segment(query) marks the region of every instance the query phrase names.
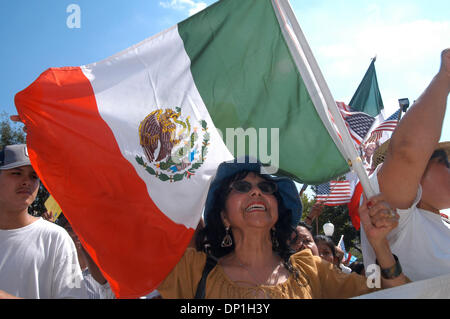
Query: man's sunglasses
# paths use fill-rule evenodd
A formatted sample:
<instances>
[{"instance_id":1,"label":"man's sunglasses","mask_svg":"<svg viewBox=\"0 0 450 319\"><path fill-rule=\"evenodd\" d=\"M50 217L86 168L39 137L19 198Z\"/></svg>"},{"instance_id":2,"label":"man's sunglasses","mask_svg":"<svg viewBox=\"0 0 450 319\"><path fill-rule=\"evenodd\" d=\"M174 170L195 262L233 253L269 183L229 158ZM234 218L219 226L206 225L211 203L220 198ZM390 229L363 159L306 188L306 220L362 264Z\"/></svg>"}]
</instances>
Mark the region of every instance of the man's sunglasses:
<instances>
[{"instance_id":1,"label":"man's sunglasses","mask_svg":"<svg viewBox=\"0 0 450 319\"><path fill-rule=\"evenodd\" d=\"M242 180L238 180L238 181L233 182L230 187L238 192L243 193L247 193L253 188L253 184L247 181ZM272 194L276 192L277 190L277 184L273 182L269 181L263 181L256 184L256 186L260 189L262 193L267 194Z\"/></svg>"}]
</instances>

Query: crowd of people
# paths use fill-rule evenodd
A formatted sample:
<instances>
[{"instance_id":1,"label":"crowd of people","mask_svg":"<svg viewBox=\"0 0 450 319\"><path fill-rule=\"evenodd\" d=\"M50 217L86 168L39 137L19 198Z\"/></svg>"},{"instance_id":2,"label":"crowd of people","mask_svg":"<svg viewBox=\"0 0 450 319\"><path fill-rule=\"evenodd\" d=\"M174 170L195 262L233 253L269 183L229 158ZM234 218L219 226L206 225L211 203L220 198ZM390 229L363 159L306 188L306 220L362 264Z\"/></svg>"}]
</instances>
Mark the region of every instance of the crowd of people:
<instances>
[{"instance_id":1,"label":"crowd of people","mask_svg":"<svg viewBox=\"0 0 450 319\"><path fill-rule=\"evenodd\" d=\"M369 293L381 288L389 288L450 273L450 225L442 220L439 210L450 208L450 192L449 143L439 143L450 85L450 48L442 52L440 70L398 125L383 153L383 161L369 178L378 195L372 198L364 198L360 208L363 261L365 265L377 264L381 271L381 287L369 287L361 263L355 263L352 270L343 266L342 254L328 237L318 235L313 238L308 222L310 215L302 222L302 206L296 186L291 179L262 173L262 164L247 157L221 163L210 186L205 203L202 226L197 229L195 237L179 262L150 297L181 298L349 298ZM35 199L39 188L39 178L29 160L26 144L4 146L0 154L0 298L115 298L100 270L83 248L69 222L62 215L57 224L28 214L28 208Z\"/></svg>"}]
</instances>

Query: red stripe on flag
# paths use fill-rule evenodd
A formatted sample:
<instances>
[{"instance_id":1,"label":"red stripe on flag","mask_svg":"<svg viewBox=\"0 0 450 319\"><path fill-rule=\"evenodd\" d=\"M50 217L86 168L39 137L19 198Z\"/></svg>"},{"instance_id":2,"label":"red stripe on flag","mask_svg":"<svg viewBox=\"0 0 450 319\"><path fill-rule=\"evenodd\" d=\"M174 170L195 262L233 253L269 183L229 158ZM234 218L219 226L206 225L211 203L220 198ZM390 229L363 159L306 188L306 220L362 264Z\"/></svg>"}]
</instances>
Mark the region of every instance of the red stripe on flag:
<instances>
[{"instance_id":1,"label":"red stripe on flag","mask_svg":"<svg viewBox=\"0 0 450 319\"><path fill-rule=\"evenodd\" d=\"M100 116L91 84L79 67L67 68L49 69L27 88L17 94L15 98L16 106L20 116L27 128L27 141L30 159L45 186L58 202L88 252L101 269L117 297L136 298L144 295L155 289L181 257L195 230L174 223L160 211L150 198L145 185L132 166L122 155L111 130Z\"/></svg>"},{"instance_id":2,"label":"red stripe on flag","mask_svg":"<svg viewBox=\"0 0 450 319\"><path fill-rule=\"evenodd\" d=\"M362 186L360 182L359 181L355 188L355 190L350 202L347 204L349 212L349 215L351 219L352 223L356 230L359 230L360 226L360 218L359 214L358 209L360 205L360 199L362 195L363 190Z\"/></svg>"},{"instance_id":3,"label":"red stripe on flag","mask_svg":"<svg viewBox=\"0 0 450 319\"><path fill-rule=\"evenodd\" d=\"M349 251L348 254L347 258L344 262L344 264L348 264L350 262L352 255Z\"/></svg>"}]
</instances>

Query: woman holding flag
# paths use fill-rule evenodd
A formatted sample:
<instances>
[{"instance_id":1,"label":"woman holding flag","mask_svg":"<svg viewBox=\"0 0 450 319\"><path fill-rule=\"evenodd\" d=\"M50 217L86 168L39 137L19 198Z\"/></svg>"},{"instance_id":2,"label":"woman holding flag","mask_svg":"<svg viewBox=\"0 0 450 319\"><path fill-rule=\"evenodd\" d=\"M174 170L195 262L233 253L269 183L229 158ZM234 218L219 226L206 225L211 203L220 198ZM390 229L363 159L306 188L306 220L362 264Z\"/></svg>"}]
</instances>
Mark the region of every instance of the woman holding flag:
<instances>
[{"instance_id":1,"label":"woman holding flag","mask_svg":"<svg viewBox=\"0 0 450 319\"><path fill-rule=\"evenodd\" d=\"M295 185L290 179L264 174L262 164L244 159L221 163L209 189L204 212L205 227L196 234L196 249L188 248L181 260L157 289L164 298L347 298L371 292L366 283L366 278L356 274L347 275L335 269L333 265L312 254L308 249L294 254L289 246L290 237L301 216L302 208ZM385 241L386 233L396 226L396 220L389 219L385 212L379 212L376 216L367 217L383 220L383 228L373 227L370 239L376 250L382 268L398 267ZM408 278L401 274L394 278L382 279L382 287L392 287L408 282Z\"/></svg>"}]
</instances>

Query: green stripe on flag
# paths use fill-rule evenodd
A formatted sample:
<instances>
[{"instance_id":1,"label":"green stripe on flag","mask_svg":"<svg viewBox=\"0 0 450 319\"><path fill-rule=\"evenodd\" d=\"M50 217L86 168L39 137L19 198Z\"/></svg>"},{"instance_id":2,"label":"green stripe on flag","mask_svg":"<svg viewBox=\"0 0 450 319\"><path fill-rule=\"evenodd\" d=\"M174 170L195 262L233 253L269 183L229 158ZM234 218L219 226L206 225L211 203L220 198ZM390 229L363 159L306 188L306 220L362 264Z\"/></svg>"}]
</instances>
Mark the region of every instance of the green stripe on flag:
<instances>
[{"instance_id":1,"label":"green stripe on flag","mask_svg":"<svg viewBox=\"0 0 450 319\"><path fill-rule=\"evenodd\" d=\"M349 104L352 111L357 112L355 111L363 112L375 117L379 114L384 107L376 76L375 63L374 65L376 59L374 58L371 63L363 78Z\"/></svg>"},{"instance_id":2,"label":"green stripe on flag","mask_svg":"<svg viewBox=\"0 0 450 319\"><path fill-rule=\"evenodd\" d=\"M277 148L277 144L272 145L270 132L274 128L279 128L279 164L273 161L267 164L278 164L281 173L289 175L299 182L313 184L327 181L348 171L347 164L330 137L319 117L292 58L284 39L270 0L222 0L179 24L178 28L187 53L191 60L191 70L198 90L217 128L221 130L226 142L226 128L252 129L258 133L260 128L267 128L268 152L269 158ZM263 151L258 148L258 157L264 163ZM236 156L236 147L230 150Z\"/></svg>"}]
</instances>

